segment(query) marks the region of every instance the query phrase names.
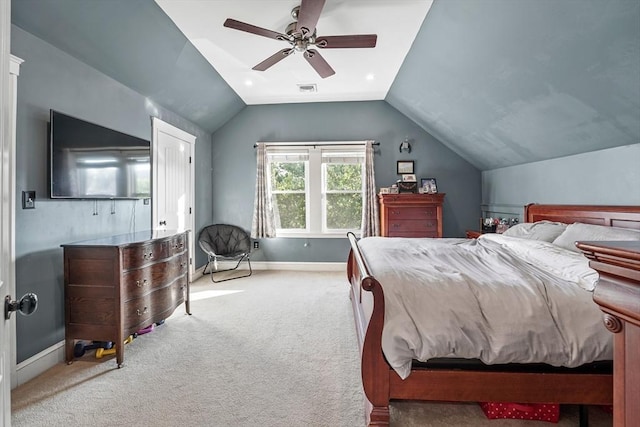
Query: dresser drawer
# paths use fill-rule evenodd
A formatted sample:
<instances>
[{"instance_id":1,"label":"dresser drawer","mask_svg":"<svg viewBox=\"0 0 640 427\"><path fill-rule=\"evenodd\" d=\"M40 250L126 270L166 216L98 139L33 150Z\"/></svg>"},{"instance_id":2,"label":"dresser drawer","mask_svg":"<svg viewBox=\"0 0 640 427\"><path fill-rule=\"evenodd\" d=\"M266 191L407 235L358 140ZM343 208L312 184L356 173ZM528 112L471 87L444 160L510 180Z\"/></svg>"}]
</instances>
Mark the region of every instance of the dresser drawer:
<instances>
[{"instance_id":1,"label":"dresser drawer","mask_svg":"<svg viewBox=\"0 0 640 427\"><path fill-rule=\"evenodd\" d=\"M154 242L147 244L128 247L123 249L122 253L123 261L123 269L127 270L131 268L135 268L155 261L163 259L169 256L167 246L165 241L158 242Z\"/></svg>"},{"instance_id":2,"label":"dresser drawer","mask_svg":"<svg viewBox=\"0 0 640 427\"><path fill-rule=\"evenodd\" d=\"M168 286L156 290L141 297L125 302L123 310L123 329L135 331L147 326L156 321L162 320L156 318L158 313L171 313L173 309L184 301L184 290L186 286L187 277L183 276Z\"/></svg>"},{"instance_id":3,"label":"dresser drawer","mask_svg":"<svg viewBox=\"0 0 640 427\"><path fill-rule=\"evenodd\" d=\"M422 232L410 231L390 231L387 237L396 237L419 238L438 238L438 231L426 231Z\"/></svg>"},{"instance_id":4,"label":"dresser drawer","mask_svg":"<svg viewBox=\"0 0 640 427\"><path fill-rule=\"evenodd\" d=\"M184 253L161 262L157 262L140 269L131 270L123 274L122 283L122 297L124 301L132 299L138 298L154 289L165 286L177 277L187 273L188 255Z\"/></svg>"},{"instance_id":5,"label":"dresser drawer","mask_svg":"<svg viewBox=\"0 0 640 427\"><path fill-rule=\"evenodd\" d=\"M438 221L434 219L435 220L415 220L389 220L389 233L400 232L423 232L432 231L437 232L438 226Z\"/></svg>"},{"instance_id":6,"label":"dresser drawer","mask_svg":"<svg viewBox=\"0 0 640 427\"><path fill-rule=\"evenodd\" d=\"M132 328L143 328L153 323L150 321L153 311L151 301L152 303L152 294L147 294L143 296L126 302L123 307L123 326L124 330ZM168 288L158 290L153 293L159 293L168 292Z\"/></svg>"},{"instance_id":7,"label":"dresser drawer","mask_svg":"<svg viewBox=\"0 0 640 427\"><path fill-rule=\"evenodd\" d=\"M186 234L180 234L182 235L174 236L172 239L165 242L167 246L167 252L171 255L175 255L184 252L186 249L187 243L187 239Z\"/></svg>"},{"instance_id":8,"label":"dresser drawer","mask_svg":"<svg viewBox=\"0 0 640 427\"><path fill-rule=\"evenodd\" d=\"M389 220L400 219L437 219L437 211L436 207L388 207L388 216Z\"/></svg>"}]
</instances>

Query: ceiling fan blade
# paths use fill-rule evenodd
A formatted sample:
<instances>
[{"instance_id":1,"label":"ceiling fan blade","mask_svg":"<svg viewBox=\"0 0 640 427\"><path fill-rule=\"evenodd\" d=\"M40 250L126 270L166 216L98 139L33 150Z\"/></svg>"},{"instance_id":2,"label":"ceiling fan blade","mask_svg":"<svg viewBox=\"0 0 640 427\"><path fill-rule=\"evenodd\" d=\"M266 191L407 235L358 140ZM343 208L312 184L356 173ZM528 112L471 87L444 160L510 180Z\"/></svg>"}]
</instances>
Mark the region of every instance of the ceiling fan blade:
<instances>
[{"instance_id":1,"label":"ceiling fan blade","mask_svg":"<svg viewBox=\"0 0 640 427\"><path fill-rule=\"evenodd\" d=\"M362 34L360 35L326 36L318 37L315 43L317 47L326 49L331 48L372 48L376 46L377 38L377 34Z\"/></svg>"},{"instance_id":2,"label":"ceiling fan blade","mask_svg":"<svg viewBox=\"0 0 640 427\"><path fill-rule=\"evenodd\" d=\"M262 36L274 39L281 40L289 40L289 37L285 34L270 30L259 27L239 21L230 18L225 21L223 25L226 27Z\"/></svg>"},{"instance_id":3,"label":"ceiling fan blade","mask_svg":"<svg viewBox=\"0 0 640 427\"><path fill-rule=\"evenodd\" d=\"M291 48L287 48L281 50L275 54L266 59L252 68L254 70L260 71L264 71L277 63L288 56L293 53L294 50Z\"/></svg>"},{"instance_id":4,"label":"ceiling fan blade","mask_svg":"<svg viewBox=\"0 0 640 427\"><path fill-rule=\"evenodd\" d=\"M332 68L320 54L314 49L309 49L304 52L304 57L322 78L326 78L336 73Z\"/></svg>"},{"instance_id":5,"label":"ceiling fan blade","mask_svg":"<svg viewBox=\"0 0 640 427\"><path fill-rule=\"evenodd\" d=\"M315 29L326 0L302 0L298 14L296 30L304 35L312 35Z\"/></svg>"}]
</instances>

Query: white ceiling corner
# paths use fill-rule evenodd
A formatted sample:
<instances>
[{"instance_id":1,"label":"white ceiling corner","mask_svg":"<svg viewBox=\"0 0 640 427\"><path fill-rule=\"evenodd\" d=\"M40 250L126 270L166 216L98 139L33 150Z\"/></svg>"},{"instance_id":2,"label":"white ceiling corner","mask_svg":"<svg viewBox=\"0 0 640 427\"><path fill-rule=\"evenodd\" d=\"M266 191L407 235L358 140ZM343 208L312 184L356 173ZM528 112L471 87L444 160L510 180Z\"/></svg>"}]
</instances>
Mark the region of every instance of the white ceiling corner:
<instances>
[{"instance_id":1,"label":"white ceiling corner","mask_svg":"<svg viewBox=\"0 0 640 427\"><path fill-rule=\"evenodd\" d=\"M253 71L252 67L281 49L289 47L288 43L224 27L224 20L231 18L273 31L284 32L286 27L293 19L290 14L292 9L300 4L300 0L154 0L247 105L281 103L379 100L385 98L420 28L433 0L327 0L317 25L318 36L361 34L378 34L377 47L369 49L317 49L337 74L322 80L299 52L287 58L265 71ZM317 93L300 93L298 84L317 84Z\"/></svg>"}]
</instances>

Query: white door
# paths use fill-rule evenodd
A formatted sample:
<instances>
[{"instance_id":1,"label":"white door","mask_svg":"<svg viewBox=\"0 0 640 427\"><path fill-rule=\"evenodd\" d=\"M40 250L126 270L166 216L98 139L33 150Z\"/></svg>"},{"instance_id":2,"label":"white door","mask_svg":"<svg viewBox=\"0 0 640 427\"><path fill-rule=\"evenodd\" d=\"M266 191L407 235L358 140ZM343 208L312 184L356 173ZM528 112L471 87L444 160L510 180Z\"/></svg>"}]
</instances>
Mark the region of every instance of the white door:
<instances>
[{"instance_id":1,"label":"white door","mask_svg":"<svg viewBox=\"0 0 640 427\"><path fill-rule=\"evenodd\" d=\"M152 223L155 230L191 231L189 236L190 258L193 259L194 249L194 212L193 208L194 190L194 171L193 162L196 137L154 117L152 122L153 134L153 151L152 212ZM190 259L190 274L193 270L193 264Z\"/></svg>"}]
</instances>

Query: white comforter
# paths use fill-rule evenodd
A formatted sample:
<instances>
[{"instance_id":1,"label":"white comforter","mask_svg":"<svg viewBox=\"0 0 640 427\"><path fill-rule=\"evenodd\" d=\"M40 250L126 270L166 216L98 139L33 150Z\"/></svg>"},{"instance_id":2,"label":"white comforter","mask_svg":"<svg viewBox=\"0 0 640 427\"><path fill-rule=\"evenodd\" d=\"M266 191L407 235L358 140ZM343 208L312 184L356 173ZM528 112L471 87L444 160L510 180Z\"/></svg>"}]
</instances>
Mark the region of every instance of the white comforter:
<instances>
[{"instance_id":1,"label":"white comforter","mask_svg":"<svg viewBox=\"0 0 640 427\"><path fill-rule=\"evenodd\" d=\"M588 267L587 259L580 254L557 247L549 243L515 238L493 234L477 239L415 239L374 237L361 239L359 245L373 276L383 285L385 300L385 320L381 346L389 363L403 379L410 373L412 359L423 361L436 357L477 358L488 364L507 363L545 363L556 366L574 367L588 362L612 359L612 336L603 325L601 311L593 301L591 292L598 277L596 272Z\"/></svg>"}]
</instances>

